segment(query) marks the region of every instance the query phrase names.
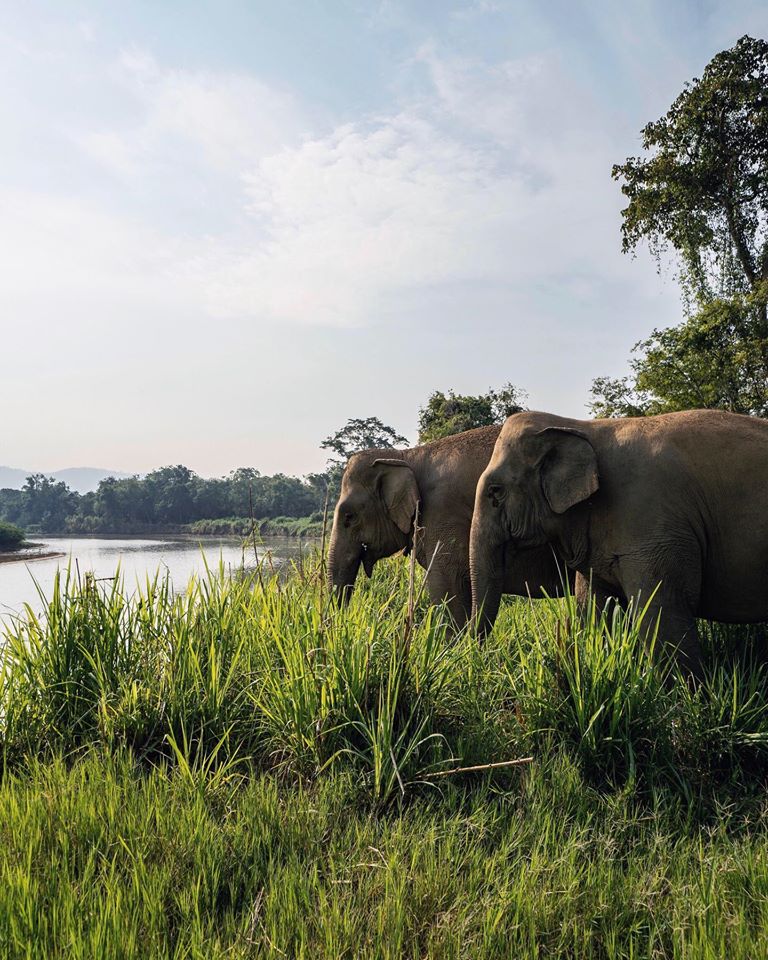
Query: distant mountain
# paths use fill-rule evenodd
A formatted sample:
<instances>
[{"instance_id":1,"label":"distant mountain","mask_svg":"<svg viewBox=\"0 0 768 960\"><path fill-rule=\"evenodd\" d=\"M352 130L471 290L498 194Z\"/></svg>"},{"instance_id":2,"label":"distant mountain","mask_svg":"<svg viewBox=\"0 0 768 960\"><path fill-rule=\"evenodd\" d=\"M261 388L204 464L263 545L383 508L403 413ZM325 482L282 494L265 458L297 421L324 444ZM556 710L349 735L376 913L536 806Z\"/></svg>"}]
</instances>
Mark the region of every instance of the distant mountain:
<instances>
[{"instance_id":1,"label":"distant mountain","mask_svg":"<svg viewBox=\"0 0 768 960\"><path fill-rule=\"evenodd\" d=\"M0 489L6 488L15 489L20 489L23 485L26 478L32 471L26 471L14 468L0 466Z\"/></svg>"},{"instance_id":2,"label":"distant mountain","mask_svg":"<svg viewBox=\"0 0 768 960\"><path fill-rule=\"evenodd\" d=\"M88 492L96 490L99 482L106 477L124 478L131 475L123 472L91 467L71 468L56 471L34 470L29 470L0 466L0 488L21 489L27 477L34 473L42 473L46 475L65 482L70 489L82 494Z\"/></svg>"}]
</instances>

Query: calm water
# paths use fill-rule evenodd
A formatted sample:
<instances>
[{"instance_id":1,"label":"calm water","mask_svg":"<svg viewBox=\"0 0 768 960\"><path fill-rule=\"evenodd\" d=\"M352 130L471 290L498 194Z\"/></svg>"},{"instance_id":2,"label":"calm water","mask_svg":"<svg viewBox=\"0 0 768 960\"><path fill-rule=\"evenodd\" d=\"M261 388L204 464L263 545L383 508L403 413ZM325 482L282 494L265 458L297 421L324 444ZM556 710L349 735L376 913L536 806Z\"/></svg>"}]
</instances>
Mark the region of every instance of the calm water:
<instances>
[{"instance_id":1,"label":"calm water","mask_svg":"<svg viewBox=\"0 0 768 960\"><path fill-rule=\"evenodd\" d=\"M126 589L131 589L159 570L168 571L176 588L183 588L191 573L199 573L205 570L204 556L209 566L217 566L221 559L229 570L240 567L243 561L241 540L208 538L202 541L169 537L148 539L84 538L48 538L40 541L43 550L62 552L64 556L27 562L0 563L0 617L20 611L26 601L37 611L42 607L34 579L46 596L50 595L56 570L71 561L73 568L76 560L81 575L90 570L98 577L112 577L119 568L124 577ZM257 546L260 558L270 550L275 564L297 556L302 547L298 539L268 538ZM245 565L254 565L253 546L245 552Z\"/></svg>"}]
</instances>

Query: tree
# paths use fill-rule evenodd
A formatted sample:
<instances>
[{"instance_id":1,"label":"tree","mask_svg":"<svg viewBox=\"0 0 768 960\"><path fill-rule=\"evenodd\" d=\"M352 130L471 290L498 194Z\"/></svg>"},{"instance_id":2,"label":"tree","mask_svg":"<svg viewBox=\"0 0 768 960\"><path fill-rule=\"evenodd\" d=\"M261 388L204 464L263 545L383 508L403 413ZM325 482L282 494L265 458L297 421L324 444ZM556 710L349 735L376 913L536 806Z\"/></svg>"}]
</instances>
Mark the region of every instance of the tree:
<instances>
[{"instance_id":1,"label":"tree","mask_svg":"<svg viewBox=\"0 0 768 960\"><path fill-rule=\"evenodd\" d=\"M637 404L641 412L705 405L765 415L768 398L768 42L744 36L732 48L715 55L700 77L688 83L664 116L641 131L645 157L630 157L612 171L629 203L622 213L622 248L631 253L644 241L658 260L667 251L676 257L688 315L682 326L659 331L634 347L639 356L632 363L635 379L613 380L604 377L593 383L593 411L615 415Z\"/></svg>"},{"instance_id":2,"label":"tree","mask_svg":"<svg viewBox=\"0 0 768 960\"><path fill-rule=\"evenodd\" d=\"M193 506L193 488L198 478L196 474L184 465L174 465L160 468L148 473L143 481L144 489L148 491L154 507L155 518L167 523L182 524L195 520Z\"/></svg>"},{"instance_id":3,"label":"tree","mask_svg":"<svg viewBox=\"0 0 768 960\"><path fill-rule=\"evenodd\" d=\"M644 158L631 157L611 171L629 202L623 212L622 239L624 252L633 251L641 240L647 240L656 255L671 245L680 260L682 278L692 292L708 300L722 294L752 292L768 278L768 42L744 36L730 49L717 54L705 69L702 78L687 83L664 117L647 125L642 132L643 146L651 155Z\"/></svg>"},{"instance_id":4,"label":"tree","mask_svg":"<svg viewBox=\"0 0 768 960\"><path fill-rule=\"evenodd\" d=\"M320 444L321 448L333 451L337 456L329 460L331 464L345 463L353 453L366 449L377 448L393 448L398 445L407 444L407 438L397 434L393 428L386 425L377 417L371 417L366 419L349 419L344 427L328 437Z\"/></svg>"},{"instance_id":5,"label":"tree","mask_svg":"<svg viewBox=\"0 0 768 960\"><path fill-rule=\"evenodd\" d=\"M754 336L753 313L749 296L714 299L677 327L653 331L651 337L638 343L632 351L637 355L631 362L632 376L619 379L599 378L593 382L591 410L595 416L641 416L692 408L716 408L768 418L768 378L762 352L763 342Z\"/></svg>"},{"instance_id":6,"label":"tree","mask_svg":"<svg viewBox=\"0 0 768 960\"><path fill-rule=\"evenodd\" d=\"M509 383L497 391L490 388L487 394L477 396L456 394L452 389L447 394L440 391L433 392L429 397L426 404L419 412L419 442L424 443L477 427L503 423L508 416L523 409L523 404L527 396L523 391Z\"/></svg>"},{"instance_id":7,"label":"tree","mask_svg":"<svg viewBox=\"0 0 768 960\"><path fill-rule=\"evenodd\" d=\"M12 550L17 548L24 542L25 536L24 531L12 524L0 521L0 550Z\"/></svg>"},{"instance_id":8,"label":"tree","mask_svg":"<svg viewBox=\"0 0 768 960\"><path fill-rule=\"evenodd\" d=\"M138 532L154 528L176 527L190 522L228 517L248 518L252 504L255 518L264 519L280 516L299 517L310 515L322 509L327 484L320 486L310 478L303 480L281 474L263 476L254 468L238 468L225 477L205 479L181 464L152 471L144 477L106 478L100 482L97 491L81 495L69 490L64 483L39 475L30 476L22 490L0 489L0 519L46 533L75 532Z\"/></svg>"},{"instance_id":9,"label":"tree","mask_svg":"<svg viewBox=\"0 0 768 960\"><path fill-rule=\"evenodd\" d=\"M100 481L92 507L103 520L106 528L115 529L125 525L141 527L152 524L155 520L155 503L149 485L137 476L119 479L109 476Z\"/></svg>"},{"instance_id":10,"label":"tree","mask_svg":"<svg viewBox=\"0 0 768 960\"><path fill-rule=\"evenodd\" d=\"M245 517L249 515L254 496L253 492L259 482L261 475L257 469L248 467L240 467L230 472L227 480L229 491L229 505L226 515L237 517Z\"/></svg>"},{"instance_id":11,"label":"tree","mask_svg":"<svg viewBox=\"0 0 768 960\"><path fill-rule=\"evenodd\" d=\"M34 474L27 477L22 489L22 523L50 532L64 532L67 517L75 510L78 496L70 490L64 482L55 480L42 474Z\"/></svg>"}]
</instances>

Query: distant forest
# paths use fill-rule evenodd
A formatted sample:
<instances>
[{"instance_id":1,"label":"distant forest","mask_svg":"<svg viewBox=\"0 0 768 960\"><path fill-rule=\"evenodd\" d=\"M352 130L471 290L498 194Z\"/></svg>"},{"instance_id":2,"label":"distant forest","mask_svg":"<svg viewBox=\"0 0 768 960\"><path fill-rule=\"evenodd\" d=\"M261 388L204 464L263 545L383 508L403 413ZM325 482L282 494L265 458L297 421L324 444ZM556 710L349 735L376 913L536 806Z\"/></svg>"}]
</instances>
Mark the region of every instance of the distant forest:
<instances>
[{"instance_id":1,"label":"distant forest","mask_svg":"<svg viewBox=\"0 0 768 960\"><path fill-rule=\"evenodd\" d=\"M204 479L183 465L162 467L142 477L108 478L101 480L96 491L83 494L72 491L65 482L40 473L28 476L22 490L0 489L0 520L20 527L28 534L137 534L153 532L244 535L252 530L251 517L257 521L256 530L266 535L319 536L322 531L322 514L327 496L330 514L338 497L344 465L353 453L367 449L388 449L409 443L406 438L376 417L350 419L319 445L330 454L325 471L300 478L280 474L264 476L254 468L238 468L225 477ZM433 392L419 413L419 444L458 432L503 421L510 413L521 409L525 393L509 383L499 389L475 396L460 395L451 390Z\"/></svg>"},{"instance_id":2,"label":"distant forest","mask_svg":"<svg viewBox=\"0 0 768 960\"><path fill-rule=\"evenodd\" d=\"M281 474L263 476L254 468L240 468L221 478L204 479L183 465L164 467L141 477L103 479L95 492L80 494L71 490L65 483L40 474L30 475L21 490L0 489L0 519L21 526L28 534L93 533L140 533L153 530L177 531L197 521L255 517L261 521L284 517L309 517L323 511L327 479L325 474L312 475L303 480Z\"/></svg>"}]
</instances>

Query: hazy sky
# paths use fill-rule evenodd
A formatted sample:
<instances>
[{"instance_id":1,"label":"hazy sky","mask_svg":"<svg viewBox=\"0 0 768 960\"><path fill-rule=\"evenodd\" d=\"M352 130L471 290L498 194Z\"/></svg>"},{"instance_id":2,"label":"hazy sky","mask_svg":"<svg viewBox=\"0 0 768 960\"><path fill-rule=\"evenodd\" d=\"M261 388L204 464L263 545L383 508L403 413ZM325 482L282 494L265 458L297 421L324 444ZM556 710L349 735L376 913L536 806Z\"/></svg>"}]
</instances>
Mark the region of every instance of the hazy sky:
<instances>
[{"instance_id":1,"label":"hazy sky","mask_svg":"<svg viewBox=\"0 0 768 960\"><path fill-rule=\"evenodd\" d=\"M768 37L768 4L761 0L631 0L473 0L190 0L105 3L0 1L0 463L32 469L90 465L137 472L179 461L208 476L242 465L301 474L324 466L318 443L350 417L378 416L415 441L417 409L435 388L476 393L509 380L529 391L531 407L582 417L593 377L623 374L631 345L656 326L678 322L681 307L673 278L659 276L649 257L620 255L620 191L610 176L611 164L639 151L639 129L663 113L686 80L744 33Z\"/></svg>"}]
</instances>

